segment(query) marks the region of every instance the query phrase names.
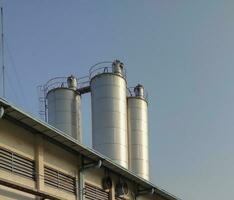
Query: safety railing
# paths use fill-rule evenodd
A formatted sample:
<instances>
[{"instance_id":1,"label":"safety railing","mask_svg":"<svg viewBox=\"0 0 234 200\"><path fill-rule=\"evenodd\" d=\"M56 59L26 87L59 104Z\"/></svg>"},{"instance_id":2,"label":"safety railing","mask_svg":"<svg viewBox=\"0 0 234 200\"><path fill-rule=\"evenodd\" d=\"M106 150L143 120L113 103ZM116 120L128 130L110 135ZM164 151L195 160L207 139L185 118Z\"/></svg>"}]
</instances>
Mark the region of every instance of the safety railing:
<instances>
[{"instance_id":1,"label":"safety railing","mask_svg":"<svg viewBox=\"0 0 234 200\"><path fill-rule=\"evenodd\" d=\"M78 89L88 87L90 86L90 83L89 76L86 76L78 78L77 82L78 80Z\"/></svg>"},{"instance_id":2,"label":"safety railing","mask_svg":"<svg viewBox=\"0 0 234 200\"><path fill-rule=\"evenodd\" d=\"M44 89L45 94L49 91L53 89L61 87L61 88L65 87L64 88L68 87L67 82L67 77L57 77L53 78L48 81L47 82L43 87Z\"/></svg>"},{"instance_id":3,"label":"safety railing","mask_svg":"<svg viewBox=\"0 0 234 200\"><path fill-rule=\"evenodd\" d=\"M106 73L114 73L112 66L112 63L114 62L107 61L103 61L105 62L100 62L92 66L89 71L89 78L90 80L95 76L99 74ZM126 77L126 70L127 69L123 68L121 74L125 79Z\"/></svg>"},{"instance_id":4,"label":"safety railing","mask_svg":"<svg viewBox=\"0 0 234 200\"><path fill-rule=\"evenodd\" d=\"M135 87L128 87L127 90L127 96L130 97L138 97L146 100L147 102L148 100L148 92L144 87L143 92L143 96L137 96L134 91Z\"/></svg>"}]
</instances>

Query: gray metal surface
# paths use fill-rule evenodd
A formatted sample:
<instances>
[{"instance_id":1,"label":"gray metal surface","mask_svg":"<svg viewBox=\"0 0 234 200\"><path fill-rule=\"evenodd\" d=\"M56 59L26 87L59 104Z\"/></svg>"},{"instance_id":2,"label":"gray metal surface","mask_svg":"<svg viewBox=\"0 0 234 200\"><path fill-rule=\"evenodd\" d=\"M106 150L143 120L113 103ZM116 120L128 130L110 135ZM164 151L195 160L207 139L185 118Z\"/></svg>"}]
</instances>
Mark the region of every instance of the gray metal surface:
<instances>
[{"instance_id":1,"label":"gray metal surface","mask_svg":"<svg viewBox=\"0 0 234 200\"><path fill-rule=\"evenodd\" d=\"M52 125L58 129L61 130L72 137L80 141L82 140L81 135L81 109L80 111L81 105L81 100L80 96L77 92L72 89L67 88L63 88L59 87L61 88L56 88L51 90L47 93L48 115L48 123Z\"/></svg>"},{"instance_id":2,"label":"gray metal surface","mask_svg":"<svg viewBox=\"0 0 234 200\"><path fill-rule=\"evenodd\" d=\"M92 112L92 138L93 148L104 155L108 157L115 162L128 169L128 152L127 129L127 114L126 91L126 80L120 73L116 73L112 72L107 72L96 75L91 79L91 90Z\"/></svg>"},{"instance_id":3,"label":"gray metal surface","mask_svg":"<svg viewBox=\"0 0 234 200\"><path fill-rule=\"evenodd\" d=\"M134 89L134 93L136 93L132 96L127 98L128 122L129 145L129 167L130 171L131 171L137 175L147 180L149 180L149 166L148 143L148 106L143 94L143 88L144 87L140 86L139 90Z\"/></svg>"}]
</instances>

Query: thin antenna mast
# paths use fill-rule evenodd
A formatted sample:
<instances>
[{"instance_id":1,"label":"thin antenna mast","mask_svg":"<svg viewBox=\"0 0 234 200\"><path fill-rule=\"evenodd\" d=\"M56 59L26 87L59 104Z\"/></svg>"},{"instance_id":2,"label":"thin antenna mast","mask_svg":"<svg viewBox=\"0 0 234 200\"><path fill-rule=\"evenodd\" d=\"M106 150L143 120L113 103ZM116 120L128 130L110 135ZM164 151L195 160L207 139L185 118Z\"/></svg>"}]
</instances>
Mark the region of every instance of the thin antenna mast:
<instances>
[{"instance_id":1,"label":"thin antenna mast","mask_svg":"<svg viewBox=\"0 0 234 200\"><path fill-rule=\"evenodd\" d=\"M5 64L4 55L5 57L4 52L4 38L3 23L3 9L1 6L1 49L2 65L2 88L3 98L5 98Z\"/></svg>"}]
</instances>

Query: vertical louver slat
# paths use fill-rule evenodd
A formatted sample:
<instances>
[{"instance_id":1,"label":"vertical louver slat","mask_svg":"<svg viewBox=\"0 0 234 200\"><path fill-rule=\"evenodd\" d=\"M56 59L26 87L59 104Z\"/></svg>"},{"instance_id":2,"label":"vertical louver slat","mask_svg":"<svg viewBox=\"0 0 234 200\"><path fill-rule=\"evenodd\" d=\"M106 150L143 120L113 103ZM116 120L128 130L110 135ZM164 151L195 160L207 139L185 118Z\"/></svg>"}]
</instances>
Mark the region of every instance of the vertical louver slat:
<instances>
[{"instance_id":1,"label":"vertical louver slat","mask_svg":"<svg viewBox=\"0 0 234 200\"><path fill-rule=\"evenodd\" d=\"M20 155L13 152L12 151L1 148L0 149L0 169L3 169L11 172L31 179L35 179L35 162Z\"/></svg>"},{"instance_id":2,"label":"vertical louver slat","mask_svg":"<svg viewBox=\"0 0 234 200\"><path fill-rule=\"evenodd\" d=\"M107 192L104 190L90 184L86 183L85 184L85 200L109 200L109 192Z\"/></svg>"},{"instance_id":3,"label":"vertical louver slat","mask_svg":"<svg viewBox=\"0 0 234 200\"><path fill-rule=\"evenodd\" d=\"M44 172L45 182L46 184L56 188L64 190L71 193L76 194L76 181L75 177L70 176L65 174L61 172L51 168L47 166L45 166Z\"/></svg>"}]
</instances>

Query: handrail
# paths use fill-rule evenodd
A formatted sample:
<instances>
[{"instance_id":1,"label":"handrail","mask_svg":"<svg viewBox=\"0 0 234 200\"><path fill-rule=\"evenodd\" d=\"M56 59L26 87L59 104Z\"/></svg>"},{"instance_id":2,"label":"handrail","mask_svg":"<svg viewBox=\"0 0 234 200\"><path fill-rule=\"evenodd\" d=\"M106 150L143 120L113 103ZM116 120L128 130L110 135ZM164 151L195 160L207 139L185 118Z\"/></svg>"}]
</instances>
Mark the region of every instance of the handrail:
<instances>
[{"instance_id":1,"label":"handrail","mask_svg":"<svg viewBox=\"0 0 234 200\"><path fill-rule=\"evenodd\" d=\"M95 76L102 73L114 73L112 67L112 63L114 62L110 62L104 61L105 62L100 62L92 66L91 67L89 70L89 78L90 80ZM126 71L124 67L123 70L122 76L125 78L126 78ZM109 65L104 65L104 64L108 64ZM111 63L111 67L110 65Z\"/></svg>"},{"instance_id":2,"label":"handrail","mask_svg":"<svg viewBox=\"0 0 234 200\"><path fill-rule=\"evenodd\" d=\"M95 67L102 64L110 64L113 62L109 61L101 61L103 62L99 62L91 66L89 70L89 74L91 74L91 72L93 69Z\"/></svg>"},{"instance_id":3,"label":"handrail","mask_svg":"<svg viewBox=\"0 0 234 200\"><path fill-rule=\"evenodd\" d=\"M136 96L134 91L135 87L127 87L127 92L128 90L127 96L130 97L139 97L137 96ZM147 102L148 100L148 92L144 87L143 97L140 97L146 100Z\"/></svg>"},{"instance_id":4,"label":"handrail","mask_svg":"<svg viewBox=\"0 0 234 200\"><path fill-rule=\"evenodd\" d=\"M88 87L90 82L89 77L89 75L85 76L84 76L77 79L78 83L78 88L80 89L81 88Z\"/></svg>"},{"instance_id":5,"label":"handrail","mask_svg":"<svg viewBox=\"0 0 234 200\"><path fill-rule=\"evenodd\" d=\"M64 87L68 86L67 85L67 77L57 77L53 78L46 82L47 83L43 85L45 94L50 90L54 88L65 86Z\"/></svg>"}]
</instances>

